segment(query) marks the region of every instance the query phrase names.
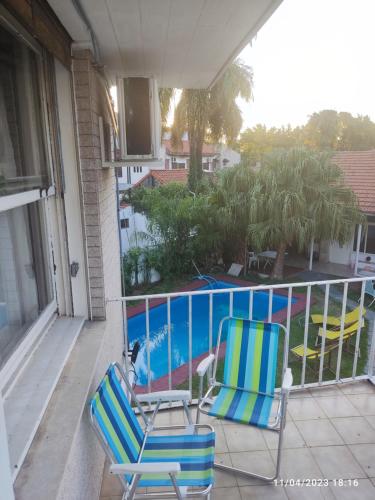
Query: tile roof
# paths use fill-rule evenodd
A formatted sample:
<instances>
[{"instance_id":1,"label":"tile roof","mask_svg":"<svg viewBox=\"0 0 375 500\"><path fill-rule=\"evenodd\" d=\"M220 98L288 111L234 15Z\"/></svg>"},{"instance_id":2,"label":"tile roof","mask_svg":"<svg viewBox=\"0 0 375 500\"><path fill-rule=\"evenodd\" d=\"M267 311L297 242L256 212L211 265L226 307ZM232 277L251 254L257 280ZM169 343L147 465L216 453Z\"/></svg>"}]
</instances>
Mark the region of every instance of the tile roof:
<instances>
[{"instance_id":1,"label":"tile roof","mask_svg":"<svg viewBox=\"0 0 375 500\"><path fill-rule=\"evenodd\" d=\"M375 150L367 151L348 151L338 152L333 156L332 161L336 164L343 170L346 183L350 186L357 196L361 210L368 214L375 214Z\"/></svg>"},{"instance_id":2,"label":"tile roof","mask_svg":"<svg viewBox=\"0 0 375 500\"><path fill-rule=\"evenodd\" d=\"M148 174L141 178L138 182L134 184L133 189L144 184L146 180L152 177L159 185L163 185L168 184L174 182L180 183L187 184L188 170L184 169L174 169L170 170L164 169L151 169Z\"/></svg>"},{"instance_id":3,"label":"tile roof","mask_svg":"<svg viewBox=\"0 0 375 500\"><path fill-rule=\"evenodd\" d=\"M167 139L163 139L163 144L165 147L168 155L190 155L190 145L188 140L182 140L178 148L173 148L171 140ZM203 156L208 156L217 154L216 145L212 144L208 144L204 143L202 151Z\"/></svg>"},{"instance_id":4,"label":"tile roof","mask_svg":"<svg viewBox=\"0 0 375 500\"><path fill-rule=\"evenodd\" d=\"M150 170L150 175L160 184L168 184L174 182L182 183L186 184L188 176L188 170L184 169L173 169L171 170Z\"/></svg>"}]
</instances>

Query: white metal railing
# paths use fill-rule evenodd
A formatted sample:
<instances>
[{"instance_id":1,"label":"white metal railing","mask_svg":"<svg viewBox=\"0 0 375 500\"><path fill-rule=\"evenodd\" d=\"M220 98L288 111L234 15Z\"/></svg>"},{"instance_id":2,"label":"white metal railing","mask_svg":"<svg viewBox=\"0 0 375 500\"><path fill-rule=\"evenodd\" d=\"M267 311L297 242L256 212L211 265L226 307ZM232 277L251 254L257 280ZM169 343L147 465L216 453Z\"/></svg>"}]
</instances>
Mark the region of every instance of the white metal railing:
<instances>
[{"instance_id":1,"label":"white metal railing","mask_svg":"<svg viewBox=\"0 0 375 500\"><path fill-rule=\"evenodd\" d=\"M221 289L212 289L112 298L108 302L121 302L124 321L125 361L128 361L129 333L133 342L137 339L137 332L129 331L129 316L132 303L139 302L144 305L143 311L144 315L145 331L143 335L143 346L147 377L145 385L148 391L152 390L156 385L158 389L173 389L173 371L174 373L172 346L175 335L182 335L173 328L172 310L176 299L185 297L187 312L187 358L183 362L189 389L193 387L194 366L197 360L193 358L193 340L194 314L194 297L207 296L207 331L203 333L207 339L205 352L211 353L214 347L215 297L224 294L228 295L227 312L221 316L237 314L234 306L235 298L243 294L248 294L249 298L245 313L241 309L241 316L268 321L275 321L276 313L273 308L274 298L282 292L287 299L282 322L287 328L289 349L295 346L289 344L289 333L295 313L292 306L296 293L302 302L303 310L300 301L298 316L300 323L301 343L305 347L302 360L295 360L294 367L300 362L300 373L294 374L294 390L314 386L339 383L362 378L372 379L373 375L375 350L375 320L367 320L368 352L366 373L357 373L362 329L361 321L351 339L355 340L354 351L350 356L350 373L348 373L348 363L346 363L346 376L342 376L343 347L348 338L344 338L345 316L354 306L353 298L348 297L349 291L353 292L355 286L358 297L359 319L363 315L366 281L375 280L375 276L312 282L249 286ZM150 328L150 311L159 306L166 307L165 333L167 340L166 349L167 353L166 372L163 377L153 381L152 358L152 346L154 339L154 333ZM320 350L316 377L307 383L307 370L311 367L306 355L306 349L318 332L310 323L311 309L318 289L323 305L320 311L323 315L321 343L315 348ZM333 328L326 322L334 302L341 309L340 335L333 352L337 352L335 367L331 376L325 376L325 360L328 346L332 346L326 336L328 328ZM264 318L258 318L254 298L257 292L267 292L268 298L267 312ZM292 327L297 328L296 321ZM369 311L367 317L372 316Z\"/></svg>"}]
</instances>

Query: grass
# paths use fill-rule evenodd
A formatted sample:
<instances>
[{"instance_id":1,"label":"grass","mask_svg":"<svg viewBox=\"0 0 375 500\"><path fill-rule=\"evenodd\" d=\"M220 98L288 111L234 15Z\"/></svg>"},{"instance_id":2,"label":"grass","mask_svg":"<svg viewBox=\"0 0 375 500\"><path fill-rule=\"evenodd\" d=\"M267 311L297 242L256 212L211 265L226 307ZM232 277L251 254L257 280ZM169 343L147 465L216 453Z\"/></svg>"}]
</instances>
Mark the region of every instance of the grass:
<instances>
[{"instance_id":1,"label":"grass","mask_svg":"<svg viewBox=\"0 0 375 500\"><path fill-rule=\"evenodd\" d=\"M305 311L291 318L289 347L291 348L303 343L304 337L304 325ZM365 320L365 326L361 329L360 346L361 357L358 358L356 375L364 373L368 349L367 334L368 322ZM346 351L343 347L342 353L340 373L340 378L346 378L352 376L354 354ZM312 303L310 313L323 313L324 303L324 292L318 287L313 287L311 295L313 304ZM289 359L289 366L292 370L293 376L293 384L298 386L301 382L302 368L302 361L290 354ZM337 355L337 348L332 355L331 366L334 373L325 368L323 372L323 381L327 380L331 380L335 378ZM313 349L318 332L318 325L309 325L307 346ZM316 367L307 361L305 376L305 383L318 382L318 375L312 371L311 367ZM280 337L276 388L281 385L280 375L281 373L283 348L283 341ZM329 304L329 314L332 315L340 316L342 306L340 302L330 299ZM195 374L192 381L192 390L194 398L198 396L199 377ZM224 367L224 360L219 360L218 365L217 380L222 380ZM352 300L358 300L358 295L355 290L351 290L351 296ZM178 386L179 389L188 389L188 380ZM351 342L352 350L355 344L356 335L353 335ZM307 290L301 288L300 293ZM325 359L325 367L329 360Z\"/></svg>"}]
</instances>

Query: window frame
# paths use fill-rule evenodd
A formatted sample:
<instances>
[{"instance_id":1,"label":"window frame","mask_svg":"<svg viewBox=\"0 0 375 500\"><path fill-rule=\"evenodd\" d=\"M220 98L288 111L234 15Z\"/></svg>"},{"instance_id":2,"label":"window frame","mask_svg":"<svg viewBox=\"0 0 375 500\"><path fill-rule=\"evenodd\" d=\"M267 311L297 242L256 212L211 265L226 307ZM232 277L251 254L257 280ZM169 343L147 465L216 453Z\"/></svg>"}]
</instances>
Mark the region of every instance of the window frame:
<instances>
[{"instance_id":1,"label":"window frame","mask_svg":"<svg viewBox=\"0 0 375 500\"><path fill-rule=\"evenodd\" d=\"M38 78L38 88L41 110L43 145L46 164L50 181L48 187L41 188L0 196L0 213L16 208L29 205L34 202L39 202L43 204L42 209L44 213L45 223L43 229L46 233L47 246L46 251L48 271L50 275L52 290L52 299L37 318L25 332L22 340L0 370L0 392L4 392L6 396L12 388L22 370L19 370L26 356L30 356L39 343L38 339L47 332L47 327L55 320L58 307L57 301L56 278L54 270L54 238L56 234L53 230L51 211L57 210L55 180L51 147L51 140L49 128L49 115L46 94L45 70L44 65L45 61L43 49L36 40L32 38L26 30L6 11L4 7L0 6L0 26L7 31L36 54Z\"/></svg>"}]
</instances>

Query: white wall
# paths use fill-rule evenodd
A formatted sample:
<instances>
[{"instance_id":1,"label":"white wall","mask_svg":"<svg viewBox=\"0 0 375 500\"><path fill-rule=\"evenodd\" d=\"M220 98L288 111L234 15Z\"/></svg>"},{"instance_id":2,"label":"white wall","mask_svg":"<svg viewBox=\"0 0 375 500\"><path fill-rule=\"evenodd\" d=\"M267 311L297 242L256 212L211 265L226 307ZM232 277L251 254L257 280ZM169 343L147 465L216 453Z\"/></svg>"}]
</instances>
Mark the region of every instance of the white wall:
<instances>
[{"instance_id":1,"label":"white wall","mask_svg":"<svg viewBox=\"0 0 375 500\"><path fill-rule=\"evenodd\" d=\"M148 233L147 228L147 219L144 215L139 213L134 213L133 207L129 206L128 207L120 209L120 219L129 219L129 228L122 228L121 231L122 248L122 252L125 253L129 250L129 248L137 246L143 248L150 244L139 237L137 239L137 233Z\"/></svg>"},{"instance_id":2,"label":"white wall","mask_svg":"<svg viewBox=\"0 0 375 500\"><path fill-rule=\"evenodd\" d=\"M122 175L118 177L119 186L120 190L131 187L138 182L148 174L151 169L156 170L164 169L164 158L158 160L147 162L132 162L124 166L120 167L122 170ZM130 173L130 184L128 184L128 168Z\"/></svg>"},{"instance_id":3,"label":"white wall","mask_svg":"<svg viewBox=\"0 0 375 500\"><path fill-rule=\"evenodd\" d=\"M352 256L353 250L353 243L354 235L350 241L342 246L340 246L338 242L330 243L329 246L329 262L334 263L346 265L351 265Z\"/></svg>"},{"instance_id":4,"label":"white wall","mask_svg":"<svg viewBox=\"0 0 375 500\"><path fill-rule=\"evenodd\" d=\"M241 158L240 153L232 149L222 146L222 148L220 154L220 168L229 168L234 166L238 164L239 163ZM223 162L224 159L229 160L229 162L225 164Z\"/></svg>"}]
</instances>

